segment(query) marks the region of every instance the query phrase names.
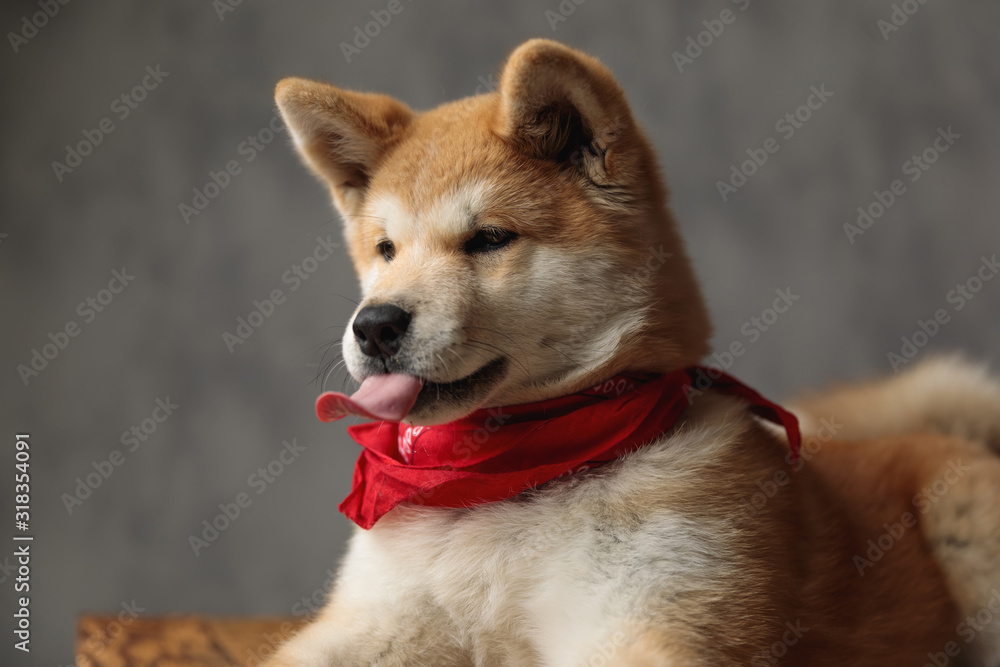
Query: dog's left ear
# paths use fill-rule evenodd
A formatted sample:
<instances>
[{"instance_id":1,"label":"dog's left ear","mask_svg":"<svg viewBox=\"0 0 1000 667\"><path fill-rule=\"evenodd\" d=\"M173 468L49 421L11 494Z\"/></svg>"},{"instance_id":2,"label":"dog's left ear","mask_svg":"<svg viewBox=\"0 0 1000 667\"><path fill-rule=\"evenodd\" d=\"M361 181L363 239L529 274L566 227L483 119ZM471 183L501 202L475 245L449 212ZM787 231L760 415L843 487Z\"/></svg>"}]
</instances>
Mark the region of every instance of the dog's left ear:
<instances>
[{"instance_id":1,"label":"dog's left ear","mask_svg":"<svg viewBox=\"0 0 1000 667\"><path fill-rule=\"evenodd\" d=\"M533 157L575 164L593 181L600 185L620 183L627 170L623 157L635 144L635 127L624 93L609 70L597 60L559 43L543 39L533 39L519 46L509 57L503 69L499 88L501 101L498 132Z\"/></svg>"}]
</instances>

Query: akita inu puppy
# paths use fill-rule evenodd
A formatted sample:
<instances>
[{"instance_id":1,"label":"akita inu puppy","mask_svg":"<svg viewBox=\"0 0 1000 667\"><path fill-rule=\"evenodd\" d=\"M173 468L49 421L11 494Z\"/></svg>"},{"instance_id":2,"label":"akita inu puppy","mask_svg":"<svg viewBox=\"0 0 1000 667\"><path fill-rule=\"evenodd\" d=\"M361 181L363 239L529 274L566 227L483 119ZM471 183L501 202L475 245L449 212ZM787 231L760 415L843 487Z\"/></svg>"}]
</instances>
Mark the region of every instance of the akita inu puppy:
<instances>
[{"instance_id":1,"label":"akita inu puppy","mask_svg":"<svg viewBox=\"0 0 1000 667\"><path fill-rule=\"evenodd\" d=\"M277 85L277 104L305 161L330 186L364 295L343 340L343 360L360 387L356 395L324 394L317 407L326 420L357 413L376 421L351 428L363 451L343 511L359 524L325 610L272 657L271 665L517 665L725 665L1000 665L1000 461L1000 386L979 369L957 360L936 360L889 380L821 395L801 404L802 450L795 417L717 371L695 366L708 350L710 326L700 291L670 211L653 152L611 73L596 60L558 43L534 39L517 48L503 66L499 89L418 114L394 99L294 78Z\"/></svg>"}]
</instances>

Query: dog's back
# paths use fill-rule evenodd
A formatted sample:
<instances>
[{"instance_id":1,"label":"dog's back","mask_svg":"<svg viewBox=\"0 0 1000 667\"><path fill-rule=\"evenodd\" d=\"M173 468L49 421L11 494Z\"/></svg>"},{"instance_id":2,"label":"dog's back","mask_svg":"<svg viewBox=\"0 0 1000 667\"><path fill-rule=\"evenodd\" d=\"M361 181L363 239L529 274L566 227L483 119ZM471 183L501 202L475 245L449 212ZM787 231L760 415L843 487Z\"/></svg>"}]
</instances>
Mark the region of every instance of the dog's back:
<instances>
[{"instance_id":1,"label":"dog's back","mask_svg":"<svg viewBox=\"0 0 1000 667\"><path fill-rule=\"evenodd\" d=\"M854 535L855 552L850 554L857 590L851 603L841 605L845 615L865 619L863 609L875 600L889 603L887 626L909 627L923 625L945 606L942 597L955 608L953 617L940 620L947 637L926 651L929 664L994 665L1000 658L1000 457L1000 384L981 367L955 357L932 358L892 378L837 389L803 399L797 408L806 438L807 463L839 514L846 515ZM832 424L838 441L823 444L822 432ZM865 634L877 636L870 626Z\"/></svg>"}]
</instances>

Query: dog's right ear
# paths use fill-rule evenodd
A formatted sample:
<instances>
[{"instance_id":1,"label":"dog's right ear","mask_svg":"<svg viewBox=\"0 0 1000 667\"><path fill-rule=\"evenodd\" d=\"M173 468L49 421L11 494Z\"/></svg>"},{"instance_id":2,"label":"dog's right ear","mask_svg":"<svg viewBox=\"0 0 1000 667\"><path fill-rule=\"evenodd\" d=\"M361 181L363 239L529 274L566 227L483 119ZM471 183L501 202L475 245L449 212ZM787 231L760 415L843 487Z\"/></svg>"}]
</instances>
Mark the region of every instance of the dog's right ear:
<instances>
[{"instance_id":1,"label":"dog's right ear","mask_svg":"<svg viewBox=\"0 0 1000 667\"><path fill-rule=\"evenodd\" d=\"M609 70L597 60L560 43L544 39L532 39L519 46L509 57L503 69L499 88L501 97L498 133L511 141L530 156L560 162L574 161L597 185L620 185L635 176L635 167L629 157L639 140L624 93Z\"/></svg>"},{"instance_id":2,"label":"dog's right ear","mask_svg":"<svg viewBox=\"0 0 1000 667\"><path fill-rule=\"evenodd\" d=\"M338 208L345 216L359 212L371 177L388 148L394 144L408 126L414 115L407 106L389 96L348 91L326 84L299 78L287 78L277 84L275 100L300 154L313 171L330 184Z\"/></svg>"}]
</instances>

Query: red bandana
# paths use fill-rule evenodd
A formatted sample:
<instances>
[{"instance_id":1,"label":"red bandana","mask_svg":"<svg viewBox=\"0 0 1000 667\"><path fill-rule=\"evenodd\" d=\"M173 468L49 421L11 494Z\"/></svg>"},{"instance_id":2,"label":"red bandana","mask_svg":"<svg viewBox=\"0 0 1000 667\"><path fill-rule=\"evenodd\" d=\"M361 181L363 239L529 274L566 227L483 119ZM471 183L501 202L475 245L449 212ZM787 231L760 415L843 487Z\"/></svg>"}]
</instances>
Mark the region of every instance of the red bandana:
<instances>
[{"instance_id":1,"label":"red bandana","mask_svg":"<svg viewBox=\"0 0 1000 667\"><path fill-rule=\"evenodd\" d=\"M414 426L388 421L353 425L347 431L364 448L354 470L352 491L338 509L363 529L369 529L385 514L402 502L450 508L468 507L510 498L532 487L612 461L654 441L675 425L681 414L701 391L711 389L746 400L755 415L785 427L794 462L798 455L800 435L796 417L725 373L709 367L693 367L664 375L618 376L582 392L535 403L480 410L456 421L436 426ZM321 420L329 420L325 405L327 393L317 400L317 412Z\"/></svg>"}]
</instances>

